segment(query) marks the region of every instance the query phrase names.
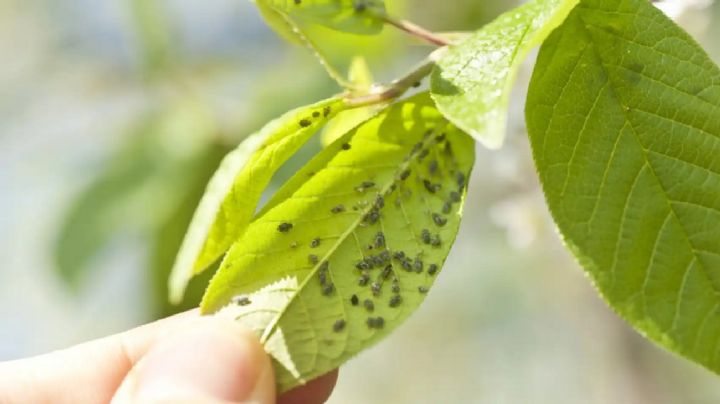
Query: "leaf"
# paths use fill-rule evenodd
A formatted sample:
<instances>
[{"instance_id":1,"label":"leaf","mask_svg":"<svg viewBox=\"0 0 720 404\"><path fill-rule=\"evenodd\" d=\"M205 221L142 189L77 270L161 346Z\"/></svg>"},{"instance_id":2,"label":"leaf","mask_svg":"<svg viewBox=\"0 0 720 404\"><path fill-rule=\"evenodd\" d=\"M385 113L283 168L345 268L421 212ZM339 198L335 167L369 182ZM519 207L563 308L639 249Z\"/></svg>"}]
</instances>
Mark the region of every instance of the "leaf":
<instances>
[{"instance_id":1,"label":"leaf","mask_svg":"<svg viewBox=\"0 0 720 404\"><path fill-rule=\"evenodd\" d=\"M263 191L277 169L289 158L326 122L346 106L341 98L332 98L315 104L296 109L269 123L258 132L249 137L223 159L218 169L208 184L207 189L195 213L177 256L170 278L170 297L173 302L179 302L190 278L201 272L220 257L242 234L253 215Z\"/></svg>"},{"instance_id":2,"label":"leaf","mask_svg":"<svg viewBox=\"0 0 720 404\"><path fill-rule=\"evenodd\" d=\"M246 304L239 320L256 330L275 361L275 373L281 392L331 370L391 332L420 304L448 254L458 229L467 178L474 159L474 140L449 124L434 107L426 93L388 108L323 150L279 191L229 251L207 291L200 309L205 313L215 312L233 300ZM261 302L256 296L270 291L273 296ZM365 306L366 300L374 305L371 313Z\"/></svg>"},{"instance_id":3,"label":"leaf","mask_svg":"<svg viewBox=\"0 0 720 404\"><path fill-rule=\"evenodd\" d=\"M535 0L504 14L466 39L448 49L439 59L431 77L431 92L439 110L452 122L490 149L497 149L502 145L505 138L508 101L518 68L530 50L542 42L553 29L560 25L572 8L577 4L578 0Z\"/></svg>"},{"instance_id":4,"label":"leaf","mask_svg":"<svg viewBox=\"0 0 720 404\"><path fill-rule=\"evenodd\" d=\"M371 35L379 33L383 27L382 19L377 18L377 14L385 12L384 0L257 0L258 4L262 3L290 17L295 20L322 25L339 31L363 35Z\"/></svg>"},{"instance_id":5,"label":"leaf","mask_svg":"<svg viewBox=\"0 0 720 404\"><path fill-rule=\"evenodd\" d=\"M694 40L645 0L585 0L573 11L561 28L554 32L542 47L530 87L526 113L533 153L550 210L566 241L612 308L644 335L668 349L689 358L716 372L720 371L720 161L720 71Z\"/></svg>"},{"instance_id":6,"label":"leaf","mask_svg":"<svg viewBox=\"0 0 720 404\"><path fill-rule=\"evenodd\" d=\"M282 14L269 6L267 2L262 0L260 0L255 2L261 15L267 24L281 37L291 43L302 46L304 43L302 36L298 31L297 27Z\"/></svg>"},{"instance_id":7,"label":"leaf","mask_svg":"<svg viewBox=\"0 0 720 404\"><path fill-rule=\"evenodd\" d=\"M355 108L341 112L327 124L323 131L321 138L323 145L326 146L330 144L362 122L373 116L382 106L373 105L363 107ZM348 80L357 90L353 93L358 96L369 93L371 87L374 81L373 76L369 69L368 65L363 57L354 57L349 70Z\"/></svg>"}]
</instances>

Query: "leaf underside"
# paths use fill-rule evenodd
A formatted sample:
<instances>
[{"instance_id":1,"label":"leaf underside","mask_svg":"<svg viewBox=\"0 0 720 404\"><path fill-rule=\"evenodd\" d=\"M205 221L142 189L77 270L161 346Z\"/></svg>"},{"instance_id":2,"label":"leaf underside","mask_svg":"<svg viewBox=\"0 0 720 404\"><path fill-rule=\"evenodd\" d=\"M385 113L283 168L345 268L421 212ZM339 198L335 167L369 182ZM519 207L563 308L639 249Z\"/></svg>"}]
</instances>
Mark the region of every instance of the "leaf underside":
<instances>
[{"instance_id":1,"label":"leaf underside","mask_svg":"<svg viewBox=\"0 0 720 404\"><path fill-rule=\"evenodd\" d=\"M431 77L431 92L439 110L453 123L471 135L488 148L497 149L502 145L505 135L509 97L518 68L530 50L541 43L566 17L579 0L535 0L506 13L448 50L438 61Z\"/></svg>"},{"instance_id":2,"label":"leaf underside","mask_svg":"<svg viewBox=\"0 0 720 404\"><path fill-rule=\"evenodd\" d=\"M584 0L570 15L563 26L553 33L542 47L529 91L526 115L533 153L550 209L567 245L572 249L611 306L640 332L656 342L719 373L720 364L720 158L720 71L696 42L646 0Z\"/></svg>"},{"instance_id":3,"label":"leaf underside","mask_svg":"<svg viewBox=\"0 0 720 404\"><path fill-rule=\"evenodd\" d=\"M420 304L440 270L458 230L467 179L474 160L474 144L472 139L448 123L434 107L427 93L394 105L342 137L322 151L278 192L229 251L206 293L200 309L206 314L224 308L220 313L234 317L256 331L274 360L278 389L283 391L330 371L392 331Z\"/></svg>"},{"instance_id":4,"label":"leaf underside","mask_svg":"<svg viewBox=\"0 0 720 404\"><path fill-rule=\"evenodd\" d=\"M376 13L383 13L385 9L384 0L257 0L258 4L263 3L279 12L284 14L297 21L322 25L335 30L362 35L371 35L379 33L383 27L383 22L375 17Z\"/></svg>"},{"instance_id":5,"label":"leaf underside","mask_svg":"<svg viewBox=\"0 0 720 404\"><path fill-rule=\"evenodd\" d=\"M285 162L321 127L345 107L343 99L334 98L296 109L269 123L258 132L244 140L238 147L224 158L215 174L208 184L207 189L195 213L175 262L170 279L170 297L173 302L179 301L189 280L195 275L201 272L223 255L242 234L253 216L263 191L279 167Z\"/></svg>"}]
</instances>

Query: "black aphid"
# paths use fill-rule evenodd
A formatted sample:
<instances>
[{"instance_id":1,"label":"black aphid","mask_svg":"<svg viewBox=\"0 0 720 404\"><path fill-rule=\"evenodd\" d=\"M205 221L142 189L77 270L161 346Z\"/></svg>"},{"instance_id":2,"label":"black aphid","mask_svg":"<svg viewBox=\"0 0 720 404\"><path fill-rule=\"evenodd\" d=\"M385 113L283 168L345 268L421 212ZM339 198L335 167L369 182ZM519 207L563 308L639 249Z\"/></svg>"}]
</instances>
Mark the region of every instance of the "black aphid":
<instances>
[{"instance_id":1,"label":"black aphid","mask_svg":"<svg viewBox=\"0 0 720 404\"><path fill-rule=\"evenodd\" d=\"M421 238L424 244L430 244L432 240L430 231L427 229L423 229L421 232Z\"/></svg>"},{"instance_id":2,"label":"black aphid","mask_svg":"<svg viewBox=\"0 0 720 404\"><path fill-rule=\"evenodd\" d=\"M323 295L328 296L332 294L334 290L334 285L331 283L326 283L323 287L322 291Z\"/></svg>"},{"instance_id":3,"label":"black aphid","mask_svg":"<svg viewBox=\"0 0 720 404\"><path fill-rule=\"evenodd\" d=\"M277 229L278 231L283 233L287 232L293 228L293 225L290 223L285 222L278 225Z\"/></svg>"},{"instance_id":4,"label":"black aphid","mask_svg":"<svg viewBox=\"0 0 720 404\"><path fill-rule=\"evenodd\" d=\"M357 295L353 294L350 299L350 301L353 306L357 306L359 303L359 299Z\"/></svg>"},{"instance_id":5,"label":"black aphid","mask_svg":"<svg viewBox=\"0 0 720 404\"><path fill-rule=\"evenodd\" d=\"M374 267L377 266L377 267L381 267L385 262L383 258L379 255L377 255L369 257L370 261Z\"/></svg>"},{"instance_id":6,"label":"black aphid","mask_svg":"<svg viewBox=\"0 0 720 404\"><path fill-rule=\"evenodd\" d=\"M367 272L363 272L358 280L358 285L361 286L365 286L369 283L370 277L368 273Z\"/></svg>"},{"instance_id":7,"label":"black aphid","mask_svg":"<svg viewBox=\"0 0 720 404\"><path fill-rule=\"evenodd\" d=\"M348 143L343 143L341 147L341 148L343 148L341 149L346 151L351 149L351 145Z\"/></svg>"},{"instance_id":8,"label":"black aphid","mask_svg":"<svg viewBox=\"0 0 720 404\"><path fill-rule=\"evenodd\" d=\"M237 296L233 298L232 302L237 305L240 306L245 306L251 304L251 300L246 296L244 295L240 295L242 296Z\"/></svg>"},{"instance_id":9,"label":"black aphid","mask_svg":"<svg viewBox=\"0 0 720 404\"><path fill-rule=\"evenodd\" d=\"M308 119L303 119L299 121L299 125L304 128L307 127L309 127L312 123L312 121Z\"/></svg>"},{"instance_id":10,"label":"black aphid","mask_svg":"<svg viewBox=\"0 0 720 404\"><path fill-rule=\"evenodd\" d=\"M393 253L393 258L397 260L403 260L405 257L405 253L402 251L397 251Z\"/></svg>"},{"instance_id":11,"label":"black aphid","mask_svg":"<svg viewBox=\"0 0 720 404\"><path fill-rule=\"evenodd\" d=\"M319 261L319 259L317 255L311 254L309 256L308 254L308 259L309 263L314 265L318 263Z\"/></svg>"},{"instance_id":12,"label":"black aphid","mask_svg":"<svg viewBox=\"0 0 720 404\"><path fill-rule=\"evenodd\" d=\"M369 312L373 312L374 310L374 304L372 300L370 299L365 299L363 303L364 308Z\"/></svg>"},{"instance_id":13,"label":"black aphid","mask_svg":"<svg viewBox=\"0 0 720 404\"><path fill-rule=\"evenodd\" d=\"M387 265L383 270L381 274L381 275L383 279L388 279L392 273L392 269L393 269L392 265Z\"/></svg>"},{"instance_id":14,"label":"black aphid","mask_svg":"<svg viewBox=\"0 0 720 404\"><path fill-rule=\"evenodd\" d=\"M323 261L319 267L318 271L319 270L321 272L327 272L329 269L329 262L327 261Z\"/></svg>"},{"instance_id":15,"label":"black aphid","mask_svg":"<svg viewBox=\"0 0 720 404\"><path fill-rule=\"evenodd\" d=\"M401 261L401 264L404 270L409 271L413 270L412 269L412 263L406 258Z\"/></svg>"},{"instance_id":16,"label":"black aphid","mask_svg":"<svg viewBox=\"0 0 720 404\"><path fill-rule=\"evenodd\" d=\"M400 292L400 288L399 284L395 283L393 283L392 288L392 292L397 294L398 293Z\"/></svg>"},{"instance_id":17,"label":"black aphid","mask_svg":"<svg viewBox=\"0 0 720 404\"><path fill-rule=\"evenodd\" d=\"M315 238L311 241L310 246L312 248L316 248L320 245L321 241L320 238Z\"/></svg>"},{"instance_id":18,"label":"black aphid","mask_svg":"<svg viewBox=\"0 0 720 404\"><path fill-rule=\"evenodd\" d=\"M390 252L386 250L383 250L378 256L382 261L383 265L384 264L390 261Z\"/></svg>"},{"instance_id":19,"label":"black aphid","mask_svg":"<svg viewBox=\"0 0 720 404\"><path fill-rule=\"evenodd\" d=\"M365 181L363 182L355 188L356 191L361 192L365 192L365 191L374 187L375 187L375 183L371 181Z\"/></svg>"},{"instance_id":20,"label":"black aphid","mask_svg":"<svg viewBox=\"0 0 720 404\"><path fill-rule=\"evenodd\" d=\"M411 170L410 169L406 169L401 173L400 178L402 181L406 180L410 175L411 174Z\"/></svg>"},{"instance_id":21,"label":"black aphid","mask_svg":"<svg viewBox=\"0 0 720 404\"><path fill-rule=\"evenodd\" d=\"M381 195L377 195L374 205L377 209L382 209L385 205L384 197Z\"/></svg>"},{"instance_id":22,"label":"black aphid","mask_svg":"<svg viewBox=\"0 0 720 404\"><path fill-rule=\"evenodd\" d=\"M395 307L399 306L402 301L402 299L400 295L393 295L390 300L389 302L389 306L391 307Z\"/></svg>"},{"instance_id":23,"label":"black aphid","mask_svg":"<svg viewBox=\"0 0 720 404\"><path fill-rule=\"evenodd\" d=\"M321 285L325 285L327 282L327 272L323 271L319 271L318 275Z\"/></svg>"},{"instance_id":24,"label":"black aphid","mask_svg":"<svg viewBox=\"0 0 720 404\"><path fill-rule=\"evenodd\" d=\"M438 170L438 162L435 160L433 160L428 163L428 172L432 175L436 174Z\"/></svg>"},{"instance_id":25,"label":"black aphid","mask_svg":"<svg viewBox=\"0 0 720 404\"><path fill-rule=\"evenodd\" d=\"M423 261L419 258L416 258L413 265L414 271L418 273L422 272L424 265Z\"/></svg>"},{"instance_id":26,"label":"black aphid","mask_svg":"<svg viewBox=\"0 0 720 404\"><path fill-rule=\"evenodd\" d=\"M423 149L418 155L418 160L422 161L429 153L429 149L425 148L427 149Z\"/></svg>"},{"instance_id":27,"label":"black aphid","mask_svg":"<svg viewBox=\"0 0 720 404\"><path fill-rule=\"evenodd\" d=\"M371 290L374 296L378 296L380 294L381 290L381 284L377 282L373 282L371 286Z\"/></svg>"},{"instance_id":28,"label":"black aphid","mask_svg":"<svg viewBox=\"0 0 720 404\"><path fill-rule=\"evenodd\" d=\"M447 225L447 219L441 215L437 213L433 213L432 216L433 222L438 226L444 226L446 223Z\"/></svg>"},{"instance_id":29,"label":"black aphid","mask_svg":"<svg viewBox=\"0 0 720 404\"><path fill-rule=\"evenodd\" d=\"M452 204L449 202L445 202L443 205L442 209L442 213L447 214L448 214L451 212L452 208Z\"/></svg>"},{"instance_id":30,"label":"black aphid","mask_svg":"<svg viewBox=\"0 0 720 404\"><path fill-rule=\"evenodd\" d=\"M461 197L460 193L453 191L450 194L450 201L454 203L457 203L461 201Z\"/></svg>"},{"instance_id":31,"label":"black aphid","mask_svg":"<svg viewBox=\"0 0 720 404\"><path fill-rule=\"evenodd\" d=\"M354 2L353 7L355 11L359 13L365 11L367 7L365 0L361 0Z\"/></svg>"},{"instance_id":32,"label":"black aphid","mask_svg":"<svg viewBox=\"0 0 720 404\"><path fill-rule=\"evenodd\" d=\"M341 204L334 206L331 210L332 213L336 214L341 213L346 211L345 206Z\"/></svg>"},{"instance_id":33,"label":"black aphid","mask_svg":"<svg viewBox=\"0 0 720 404\"><path fill-rule=\"evenodd\" d=\"M320 112L318 111L314 111L312 114L313 117L316 118L320 117Z\"/></svg>"},{"instance_id":34,"label":"black aphid","mask_svg":"<svg viewBox=\"0 0 720 404\"><path fill-rule=\"evenodd\" d=\"M430 264L428 268L427 273L430 275L435 275L437 272L439 268L437 264Z\"/></svg>"},{"instance_id":35,"label":"black aphid","mask_svg":"<svg viewBox=\"0 0 720 404\"><path fill-rule=\"evenodd\" d=\"M456 176L457 185L460 187L463 187L465 183L466 179L464 174L462 172L458 172Z\"/></svg>"},{"instance_id":36,"label":"black aphid","mask_svg":"<svg viewBox=\"0 0 720 404\"><path fill-rule=\"evenodd\" d=\"M436 142L439 142L437 143L444 141L446 137L446 134L444 133L442 133L435 137Z\"/></svg>"},{"instance_id":37,"label":"black aphid","mask_svg":"<svg viewBox=\"0 0 720 404\"><path fill-rule=\"evenodd\" d=\"M379 220L380 216L379 212L375 209L372 209L371 211L366 214L363 218L363 221L369 224L375 224Z\"/></svg>"},{"instance_id":38,"label":"black aphid","mask_svg":"<svg viewBox=\"0 0 720 404\"><path fill-rule=\"evenodd\" d=\"M423 286L419 286L418 289L418 291L422 294L424 294L428 293L428 288Z\"/></svg>"},{"instance_id":39,"label":"black aphid","mask_svg":"<svg viewBox=\"0 0 720 404\"><path fill-rule=\"evenodd\" d=\"M381 248L385 247L386 243L385 237L383 232L380 231L375 235L374 244L376 248Z\"/></svg>"},{"instance_id":40,"label":"black aphid","mask_svg":"<svg viewBox=\"0 0 720 404\"><path fill-rule=\"evenodd\" d=\"M329 106L327 106L323 108L323 116L326 117L331 113L331 107Z\"/></svg>"},{"instance_id":41,"label":"black aphid","mask_svg":"<svg viewBox=\"0 0 720 404\"><path fill-rule=\"evenodd\" d=\"M378 317L374 318L370 317L371 318L368 318L366 323L369 328L380 329L384 327L384 320L382 317Z\"/></svg>"},{"instance_id":42,"label":"black aphid","mask_svg":"<svg viewBox=\"0 0 720 404\"><path fill-rule=\"evenodd\" d=\"M338 319L333 325L333 331L338 332L342 331L345 327L346 323L345 320L341 319Z\"/></svg>"},{"instance_id":43,"label":"black aphid","mask_svg":"<svg viewBox=\"0 0 720 404\"><path fill-rule=\"evenodd\" d=\"M430 244L434 247L438 247L442 244L441 241L440 236L436 234L432 239Z\"/></svg>"},{"instance_id":44,"label":"black aphid","mask_svg":"<svg viewBox=\"0 0 720 404\"><path fill-rule=\"evenodd\" d=\"M423 184L426 190L431 193L436 193L439 187L439 184L434 184L430 181L426 179L424 181L423 179Z\"/></svg>"},{"instance_id":45,"label":"black aphid","mask_svg":"<svg viewBox=\"0 0 720 404\"><path fill-rule=\"evenodd\" d=\"M355 267L360 270L367 270L372 268L371 262L366 259L364 259L356 263Z\"/></svg>"},{"instance_id":46,"label":"black aphid","mask_svg":"<svg viewBox=\"0 0 720 404\"><path fill-rule=\"evenodd\" d=\"M421 150L422 146L423 146L422 142L417 142L413 147L411 152L414 154Z\"/></svg>"},{"instance_id":47,"label":"black aphid","mask_svg":"<svg viewBox=\"0 0 720 404\"><path fill-rule=\"evenodd\" d=\"M421 81L417 81L412 84L412 87L416 88L421 86L422 82Z\"/></svg>"}]
</instances>

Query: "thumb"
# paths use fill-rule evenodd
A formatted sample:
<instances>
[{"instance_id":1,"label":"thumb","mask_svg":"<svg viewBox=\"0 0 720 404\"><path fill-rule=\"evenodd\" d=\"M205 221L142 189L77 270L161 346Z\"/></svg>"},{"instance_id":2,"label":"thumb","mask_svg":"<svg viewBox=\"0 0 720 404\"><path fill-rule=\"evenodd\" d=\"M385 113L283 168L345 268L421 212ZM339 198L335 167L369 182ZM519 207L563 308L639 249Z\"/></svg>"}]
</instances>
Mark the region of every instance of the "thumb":
<instances>
[{"instance_id":1,"label":"thumb","mask_svg":"<svg viewBox=\"0 0 720 404\"><path fill-rule=\"evenodd\" d=\"M269 358L254 334L230 320L205 317L192 322L160 339L128 373L113 399L113 404L173 402L216 403L275 403L275 382Z\"/></svg>"}]
</instances>

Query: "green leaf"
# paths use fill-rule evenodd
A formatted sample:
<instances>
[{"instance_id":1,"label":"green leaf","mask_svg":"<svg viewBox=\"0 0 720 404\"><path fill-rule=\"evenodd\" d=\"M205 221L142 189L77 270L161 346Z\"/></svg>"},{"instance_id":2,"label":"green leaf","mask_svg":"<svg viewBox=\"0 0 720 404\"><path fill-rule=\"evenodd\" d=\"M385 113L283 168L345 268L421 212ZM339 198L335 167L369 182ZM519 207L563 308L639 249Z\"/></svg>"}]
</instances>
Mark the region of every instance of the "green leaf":
<instances>
[{"instance_id":1,"label":"green leaf","mask_svg":"<svg viewBox=\"0 0 720 404\"><path fill-rule=\"evenodd\" d=\"M720 367L720 180L720 71L696 42L646 0L588 0L581 3L543 45L530 87L526 113L533 153L550 209L569 248L574 252L610 305L642 334L670 350L687 357L718 373Z\"/></svg>"},{"instance_id":2,"label":"green leaf","mask_svg":"<svg viewBox=\"0 0 720 404\"><path fill-rule=\"evenodd\" d=\"M170 279L170 297L173 302L179 302L190 278L201 272L220 257L242 234L253 216L263 191L278 168L286 161L323 125L346 106L341 98L332 98L312 105L296 109L269 123L258 132L249 137L223 159L216 173L208 184L207 189L195 213L175 262Z\"/></svg>"},{"instance_id":3,"label":"green leaf","mask_svg":"<svg viewBox=\"0 0 720 404\"><path fill-rule=\"evenodd\" d=\"M275 361L275 372L280 392L284 391L333 369L389 333L415 310L432 284L449 251L458 230L467 178L474 159L474 140L447 122L435 108L427 93L392 106L339 139L321 152L280 190L230 250L206 292L201 308L204 313L214 312L224 307L256 331ZM226 305L234 298L247 305ZM371 313L364 305L366 300L374 305Z\"/></svg>"},{"instance_id":4,"label":"green leaf","mask_svg":"<svg viewBox=\"0 0 720 404\"><path fill-rule=\"evenodd\" d=\"M505 138L508 101L518 68L530 50L541 42L562 22L579 0L535 0L506 13L456 45L452 46L439 59L431 77L431 92L439 110L453 123L471 135L488 148L497 149L502 145Z\"/></svg>"},{"instance_id":5,"label":"green leaf","mask_svg":"<svg viewBox=\"0 0 720 404\"><path fill-rule=\"evenodd\" d=\"M258 4L262 3L298 21L322 25L340 31L364 35L370 35L379 33L383 27L382 19L377 18L377 14L385 12L384 0L257 0Z\"/></svg>"},{"instance_id":6,"label":"green leaf","mask_svg":"<svg viewBox=\"0 0 720 404\"><path fill-rule=\"evenodd\" d=\"M266 1L260 0L255 2L261 15L268 25L282 38L291 43L298 45L304 45L303 34L299 32L298 28L282 14L268 5Z\"/></svg>"}]
</instances>

